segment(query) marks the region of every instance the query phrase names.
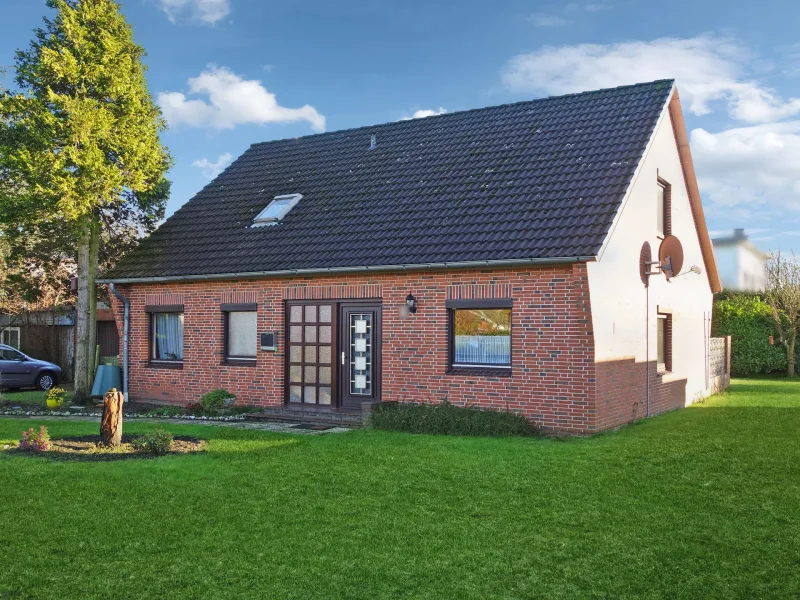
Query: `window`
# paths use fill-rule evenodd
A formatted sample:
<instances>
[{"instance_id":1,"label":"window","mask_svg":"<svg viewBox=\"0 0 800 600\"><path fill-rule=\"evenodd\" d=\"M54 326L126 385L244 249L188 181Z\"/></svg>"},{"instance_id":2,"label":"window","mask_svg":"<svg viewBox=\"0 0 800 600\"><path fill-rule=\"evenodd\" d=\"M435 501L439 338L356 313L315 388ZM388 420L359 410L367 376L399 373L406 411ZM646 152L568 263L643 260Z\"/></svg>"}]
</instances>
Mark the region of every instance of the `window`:
<instances>
[{"instance_id":1,"label":"window","mask_svg":"<svg viewBox=\"0 0 800 600\"><path fill-rule=\"evenodd\" d=\"M452 300L447 303L450 313L450 362L452 368L511 369L511 300Z\"/></svg>"},{"instance_id":2,"label":"window","mask_svg":"<svg viewBox=\"0 0 800 600\"><path fill-rule=\"evenodd\" d=\"M25 358L21 353L14 350L6 349L0 349L0 360L17 361L23 361Z\"/></svg>"},{"instance_id":3,"label":"window","mask_svg":"<svg viewBox=\"0 0 800 600\"><path fill-rule=\"evenodd\" d=\"M658 371L664 372L668 372L672 370L672 317L668 314L658 314L657 321L657 365Z\"/></svg>"},{"instance_id":4,"label":"window","mask_svg":"<svg viewBox=\"0 0 800 600\"><path fill-rule=\"evenodd\" d=\"M657 188L657 229L658 235L663 237L671 234L671 185L664 180L659 178Z\"/></svg>"},{"instance_id":5,"label":"window","mask_svg":"<svg viewBox=\"0 0 800 600\"><path fill-rule=\"evenodd\" d=\"M0 343L19 349L20 347L20 329L21 328L17 327L4 328L0 334Z\"/></svg>"},{"instance_id":6,"label":"window","mask_svg":"<svg viewBox=\"0 0 800 600\"><path fill-rule=\"evenodd\" d=\"M253 226L258 226L273 225L282 220L285 216L303 197L301 194L278 195L257 215L253 222Z\"/></svg>"},{"instance_id":7,"label":"window","mask_svg":"<svg viewBox=\"0 0 800 600\"><path fill-rule=\"evenodd\" d=\"M257 310L234 310L226 312L226 326L225 355L227 359L236 360L255 360L257 349Z\"/></svg>"},{"instance_id":8,"label":"window","mask_svg":"<svg viewBox=\"0 0 800 600\"><path fill-rule=\"evenodd\" d=\"M152 333L151 354L152 361L167 362L178 362L183 361L184 323L184 313L154 312L151 318Z\"/></svg>"}]
</instances>

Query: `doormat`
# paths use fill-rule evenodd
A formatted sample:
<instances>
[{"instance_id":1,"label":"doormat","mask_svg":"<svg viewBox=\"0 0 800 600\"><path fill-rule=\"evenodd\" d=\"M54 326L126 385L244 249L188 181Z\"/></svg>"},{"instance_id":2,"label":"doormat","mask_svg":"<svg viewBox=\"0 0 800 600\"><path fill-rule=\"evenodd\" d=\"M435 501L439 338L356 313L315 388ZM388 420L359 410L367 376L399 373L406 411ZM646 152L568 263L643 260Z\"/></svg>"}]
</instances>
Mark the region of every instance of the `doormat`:
<instances>
[{"instance_id":1,"label":"doormat","mask_svg":"<svg viewBox=\"0 0 800 600\"><path fill-rule=\"evenodd\" d=\"M290 427L296 429L310 430L319 431L323 431L335 428L335 425L306 423L296 424Z\"/></svg>"}]
</instances>

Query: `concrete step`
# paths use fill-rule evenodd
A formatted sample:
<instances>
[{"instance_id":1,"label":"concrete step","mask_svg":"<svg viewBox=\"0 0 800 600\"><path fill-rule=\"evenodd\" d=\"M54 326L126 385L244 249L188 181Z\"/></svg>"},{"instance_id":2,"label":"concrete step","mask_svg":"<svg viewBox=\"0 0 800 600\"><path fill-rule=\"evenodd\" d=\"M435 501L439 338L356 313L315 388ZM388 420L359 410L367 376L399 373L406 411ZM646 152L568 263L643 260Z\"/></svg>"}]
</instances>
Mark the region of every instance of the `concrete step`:
<instances>
[{"instance_id":1,"label":"concrete step","mask_svg":"<svg viewBox=\"0 0 800 600\"><path fill-rule=\"evenodd\" d=\"M247 420L262 421L274 421L304 423L334 425L342 427L359 428L363 426L362 411L335 410L329 411L323 411L282 407L275 408L265 408L263 412L251 413L246 414Z\"/></svg>"}]
</instances>

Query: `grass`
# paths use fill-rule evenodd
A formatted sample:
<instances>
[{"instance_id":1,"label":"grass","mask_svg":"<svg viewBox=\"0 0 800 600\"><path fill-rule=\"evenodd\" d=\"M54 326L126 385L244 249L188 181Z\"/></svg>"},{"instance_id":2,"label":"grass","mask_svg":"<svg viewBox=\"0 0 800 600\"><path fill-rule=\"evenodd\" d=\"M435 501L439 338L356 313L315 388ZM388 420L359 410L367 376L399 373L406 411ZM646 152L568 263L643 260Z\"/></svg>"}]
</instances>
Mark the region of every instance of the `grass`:
<instances>
[{"instance_id":1,"label":"grass","mask_svg":"<svg viewBox=\"0 0 800 600\"><path fill-rule=\"evenodd\" d=\"M0 391L0 402L3 402L9 405L41 405L43 408L46 404L45 399L46 393L39 390L31 390L27 391L16 391L12 392L8 391ZM72 394L68 392L67 399L71 398Z\"/></svg>"},{"instance_id":2,"label":"grass","mask_svg":"<svg viewBox=\"0 0 800 600\"><path fill-rule=\"evenodd\" d=\"M54 462L40 457L0 456L0 593L33 598L235 598L787 598L800 596L800 382L739 379L728 393L701 404L591 439L481 438L431 436L369 431L321 436L294 436L219 427L167 426L173 434L209 438L208 454L106 463ZM98 429L93 423L50 421L53 436L85 434ZM21 430L45 421L0 419L0 439L17 439ZM157 426L138 422L125 425L128 433L150 431Z\"/></svg>"}]
</instances>

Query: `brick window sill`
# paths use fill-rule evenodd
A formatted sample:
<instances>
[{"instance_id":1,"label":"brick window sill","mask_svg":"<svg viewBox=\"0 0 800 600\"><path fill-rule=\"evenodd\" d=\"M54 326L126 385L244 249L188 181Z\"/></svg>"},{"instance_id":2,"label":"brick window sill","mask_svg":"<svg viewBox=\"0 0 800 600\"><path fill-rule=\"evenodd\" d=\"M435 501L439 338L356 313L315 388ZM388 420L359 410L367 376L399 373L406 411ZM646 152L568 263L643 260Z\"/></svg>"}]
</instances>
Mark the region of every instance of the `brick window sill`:
<instances>
[{"instance_id":1,"label":"brick window sill","mask_svg":"<svg viewBox=\"0 0 800 600\"><path fill-rule=\"evenodd\" d=\"M183 370L184 366L182 362L171 363L163 362L150 362L146 364L146 368L155 369L162 369Z\"/></svg>"},{"instance_id":2,"label":"brick window sill","mask_svg":"<svg viewBox=\"0 0 800 600\"><path fill-rule=\"evenodd\" d=\"M512 369L500 369L471 367L450 367L446 372L447 375L481 376L486 377L512 377Z\"/></svg>"},{"instance_id":3,"label":"brick window sill","mask_svg":"<svg viewBox=\"0 0 800 600\"><path fill-rule=\"evenodd\" d=\"M221 365L225 366L240 367L248 367L252 368L257 366L257 360L235 359L226 359L221 362Z\"/></svg>"}]
</instances>

